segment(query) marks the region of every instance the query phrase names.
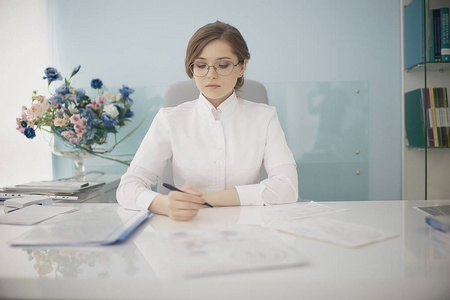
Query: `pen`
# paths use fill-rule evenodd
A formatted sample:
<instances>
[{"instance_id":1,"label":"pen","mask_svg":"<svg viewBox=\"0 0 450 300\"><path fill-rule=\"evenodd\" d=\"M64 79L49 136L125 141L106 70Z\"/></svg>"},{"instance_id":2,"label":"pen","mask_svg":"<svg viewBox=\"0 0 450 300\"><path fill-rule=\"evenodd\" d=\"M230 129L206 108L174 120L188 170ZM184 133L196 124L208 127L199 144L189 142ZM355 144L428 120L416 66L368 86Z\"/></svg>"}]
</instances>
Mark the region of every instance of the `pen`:
<instances>
[{"instance_id":1,"label":"pen","mask_svg":"<svg viewBox=\"0 0 450 300\"><path fill-rule=\"evenodd\" d=\"M179 191L177 192L187 193L167 183L163 183L163 186L173 191ZM213 208L214 207L210 204L206 202L204 204L209 207Z\"/></svg>"}]
</instances>

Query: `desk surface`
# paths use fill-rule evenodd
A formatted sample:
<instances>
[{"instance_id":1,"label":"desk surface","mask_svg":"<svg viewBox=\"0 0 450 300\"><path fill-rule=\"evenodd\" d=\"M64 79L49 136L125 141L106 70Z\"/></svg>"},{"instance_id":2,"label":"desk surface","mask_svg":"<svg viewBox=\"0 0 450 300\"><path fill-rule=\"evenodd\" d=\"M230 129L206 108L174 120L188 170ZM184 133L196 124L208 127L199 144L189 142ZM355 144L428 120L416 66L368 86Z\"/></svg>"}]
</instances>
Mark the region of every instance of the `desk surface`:
<instances>
[{"instance_id":1,"label":"desk surface","mask_svg":"<svg viewBox=\"0 0 450 300\"><path fill-rule=\"evenodd\" d=\"M358 249L349 249L279 232L280 238L299 251L308 261L308 265L291 268L212 276L201 278L172 280L159 278L151 262L159 258L153 257L141 247L157 231L170 231L209 228L221 229L231 225L248 226L256 224L264 207L240 207L203 209L194 221L186 222L176 222L158 214L149 219L123 244L97 248L12 248L6 242L31 228L24 226L0 225L0 298L58 299L246 299L450 299L450 242L437 238L425 223L423 215L412 207L436 204L450 204L450 201L363 201L359 202L320 202L327 205L349 210L325 216L329 218L373 227L400 234L396 237ZM109 204L77 204L94 209Z\"/></svg>"}]
</instances>

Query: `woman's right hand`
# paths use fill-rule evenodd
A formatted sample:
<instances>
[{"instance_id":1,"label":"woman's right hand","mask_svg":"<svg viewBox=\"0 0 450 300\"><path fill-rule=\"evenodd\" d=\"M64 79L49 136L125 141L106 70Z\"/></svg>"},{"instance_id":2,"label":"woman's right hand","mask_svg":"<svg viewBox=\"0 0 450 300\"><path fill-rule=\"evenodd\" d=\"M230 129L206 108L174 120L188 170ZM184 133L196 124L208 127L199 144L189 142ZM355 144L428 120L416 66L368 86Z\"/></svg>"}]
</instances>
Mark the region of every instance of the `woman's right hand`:
<instances>
[{"instance_id":1,"label":"woman's right hand","mask_svg":"<svg viewBox=\"0 0 450 300\"><path fill-rule=\"evenodd\" d=\"M178 221L187 221L193 219L198 213L199 209L204 208L205 201L202 197L202 195L198 189L189 185L187 185L180 188L182 190L186 193L176 191L172 191L167 195L160 195L156 196L149 208L153 212L159 214L163 214L168 216L172 219Z\"/></svg>"}]
</instances>

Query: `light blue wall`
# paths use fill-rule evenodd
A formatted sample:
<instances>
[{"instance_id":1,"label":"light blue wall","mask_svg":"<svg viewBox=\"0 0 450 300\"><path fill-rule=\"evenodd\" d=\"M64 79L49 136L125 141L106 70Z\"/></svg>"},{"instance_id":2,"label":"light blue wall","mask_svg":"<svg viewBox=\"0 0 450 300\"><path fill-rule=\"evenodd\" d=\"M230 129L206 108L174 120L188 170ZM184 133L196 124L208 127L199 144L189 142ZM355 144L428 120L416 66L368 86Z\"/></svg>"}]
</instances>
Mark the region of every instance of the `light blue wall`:
<instances>
[{"instance_id":1,"label":"light blue wall","mask_svg":"<svg viewBox=\"0 0 450 300\"><path fill-rule=\"evenodd\" d=\"M140 94L150 87L155 87L159 91L172 82L188 79L184 72L184 56L188 40L197 29L207 23L221 20L236 26L246 39L252 56L246 74L247 78L260 81L268 85L279 84L329 82L333 85L340 82L353 81L365 81L368 97L368 137L365 146L368 150L367 199L401 199L401 98L400 33L400 0L349 0L331 1L277 0L251 1L239 0L217 1L196 0L186 1L150 1L68 0L62 1L48 0L50 23L51 62L64 73L70 73L74 65L81 64L82 70L74 83L87 88L91 78L100 77L108 87L115 88L124 83L136 87L142 87ZM145 103L146 108L158 103L162 93L153 96L154 104ZM277 107L282 113L283 107Z\"/></svg>"}]
</instances>

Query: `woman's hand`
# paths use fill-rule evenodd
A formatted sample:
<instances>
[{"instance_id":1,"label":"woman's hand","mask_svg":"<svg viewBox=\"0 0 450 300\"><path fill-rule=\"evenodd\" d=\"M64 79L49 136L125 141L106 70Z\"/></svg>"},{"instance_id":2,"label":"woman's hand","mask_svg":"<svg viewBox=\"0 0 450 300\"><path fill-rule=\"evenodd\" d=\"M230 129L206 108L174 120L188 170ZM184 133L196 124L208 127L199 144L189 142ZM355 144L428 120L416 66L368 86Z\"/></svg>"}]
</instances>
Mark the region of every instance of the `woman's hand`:
<instances>
[{"instance_id":1,"label":"woman's hand","mask_svg":"<svg viewBox=\"0 0 450 300\"><path fill-rule=\"evenodd\" d=\"M172 191L167 195L158 195L153 201L149 208L152 212L159 214L163 214L168 216L172 219L178 221L187 221L193 219L198 213L199 209L205 207L205 201L202 196L202 191L194 186L190 185L185 185L179 189L186 193L176 191Z\"/></svg>"}]
</instances>

